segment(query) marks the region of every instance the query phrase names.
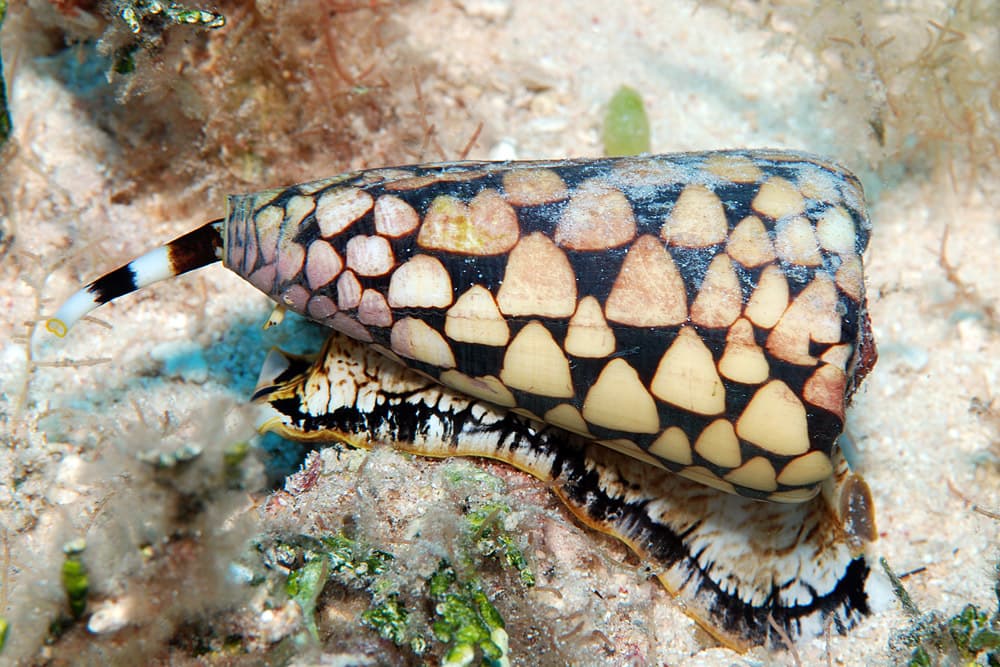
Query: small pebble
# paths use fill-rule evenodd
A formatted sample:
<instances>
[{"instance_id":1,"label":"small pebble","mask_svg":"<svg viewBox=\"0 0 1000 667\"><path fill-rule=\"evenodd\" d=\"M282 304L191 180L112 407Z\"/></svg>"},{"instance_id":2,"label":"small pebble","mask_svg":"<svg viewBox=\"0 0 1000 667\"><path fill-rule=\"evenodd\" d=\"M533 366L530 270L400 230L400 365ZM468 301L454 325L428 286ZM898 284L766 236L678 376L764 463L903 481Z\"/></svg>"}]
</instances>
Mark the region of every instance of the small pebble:
<instances>
[{"instance_id":1,"label":"small pebble","mask_svg":"<svg viewBox=\"0 0 1000 667\"><path fill-rule=\"evenodd\" d=\"M109 601L100 605L92 614L87 625L87 630L93 634L108 634L116 632L127 626L130 622L131 599L127 598Z\"/></svg>"}]
</instances>

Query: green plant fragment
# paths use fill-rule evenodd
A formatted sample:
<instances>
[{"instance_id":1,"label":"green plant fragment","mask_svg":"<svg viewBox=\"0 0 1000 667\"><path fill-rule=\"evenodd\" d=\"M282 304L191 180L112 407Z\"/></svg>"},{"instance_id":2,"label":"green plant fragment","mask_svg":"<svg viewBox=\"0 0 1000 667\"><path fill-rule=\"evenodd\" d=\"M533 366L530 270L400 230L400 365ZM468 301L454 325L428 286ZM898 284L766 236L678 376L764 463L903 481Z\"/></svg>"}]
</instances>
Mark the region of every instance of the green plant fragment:
<instances>
[{"instance_id":1,"label":"green plant fragment","mask_svg":"<svg viewBox=\"0 0 1000 667\"><path fill-rule=\"evenodd\" d=\"M503 481L495 475L471 466L456 464L444 467L444 473L448 482L453 485L471 484L481 491L486 491L497 493L501 491L504 485Z\"/></svg>"},{"instance_id":2,"label":"green plant fragment","mask_svg":"<svg viewBox=\"0 0 1000 667\"><path fill-rule=\"evenodd\" d=\"M603 139L605 156L613 157L632 155L650 152L650 126L641 96L635 89L622 85L609 101L604 120Z\"/></svg>"},{"instance_id":3,"label":"green plant fragment","mask_svg":"<svg viewBox=\"0 0 1000 667\"><path fill-rule=\"evenodd\" d=\"M881 566L889 579L895 595L906 612L911 616L915 617L920 615L919 609L915 604L899 578L891 568L886 560L883 556L879 561Z\"/></svg>"},{"instance_id":4,"label":"green plant fragment","mask_svg":"<svg viewBox=\"0 0 1000 667\"><path fill-rule=\"evenodd\" d=\"M326 558L310 553L307 562L299 569L294 571L289 575L286 585L286 591L290 598L298 604L302 611L304 622L308 631L313 638L318 641L319 637L315 616L316 608L316 601L327 580L328 570L328 562Z\"/></svg>"},{"instance_id":5,"label":"green plant fragment","mask_svg":"<svg viewBox=\"0 0 1000 667\"><path fill-rule=\"evenodd\" d=\"M983 651L1000 648L1000 633L991 621L988 615L969 603L963 610L948 621L948 630L956 646L965 658L973 659Z\"/></svg>"},{"instance_id":6,"label":"green plant fragment","mask_svg":"<svg viewBox=\"0 0 1000 667\"><path fill-rule=\"evenodd\" d=\"M62 548L65 555L61 570L61 582L66 595L71 614L74 619L82 617L86 609L87 596L89 589L89 580L86 569L81 557L86 547L85 541L81 538L68 543Z\"/></svg>"},{"instance_id":7,"label":"green plant fragment","mask_svg":"<svg viewBox=\"0 0 1000 667\"><path fill-rule=\"evenodd\" d=\"M511 512L510 507L504 503L495 502L486 504L466 514L476 550L482 555L489 557L501 557L506 564L518 571L522 583L530 587L535 584L535 578L528 566L526 558L518 546L516 538L502 528L502 518Z\"/></svg>"},{"instance_id":8,"label":"green plant fragment","mask_svg":"<svg viewBox=\"0 0 1000 667\"><path fill-rule=\"evenodd\" d=\"M932 667L932 663L929 654L922 647L918 647L913 653L907 663L907 667Z\"/></svg>"},{"instance_id":9,"label":"green plant fragment","mask_svg":"<svg viewBox=\"0 0 1000 667\"><path fill-rule=\"evenodd\" d=\"M507 664L507 638L502 617L477 583L469 582L456 587L457 579L454 571L447 562L443 561L429 581L429 589L436 602L434 612L437 618L432 624L433 635L441 642L450 645L445 655L444 664L459 665L469 664L478 655L482 656L484 664L495 665Z\"/></svg>"},{"instance_id":10,"label":"green plant fragment","mask_svg":"<svg viewBox=\"0 0 1000 667\"><path fill-rule=\"evenodd\" d=\"M360 578L368 585L372 579L385 571L387 563L394 558L392 554L372 548L361 554L357 553L359 549L357 542L338 532L334 535L321 538L320 542L325 547L332 573L349 573Z\"/></svg>"}]
</instances>

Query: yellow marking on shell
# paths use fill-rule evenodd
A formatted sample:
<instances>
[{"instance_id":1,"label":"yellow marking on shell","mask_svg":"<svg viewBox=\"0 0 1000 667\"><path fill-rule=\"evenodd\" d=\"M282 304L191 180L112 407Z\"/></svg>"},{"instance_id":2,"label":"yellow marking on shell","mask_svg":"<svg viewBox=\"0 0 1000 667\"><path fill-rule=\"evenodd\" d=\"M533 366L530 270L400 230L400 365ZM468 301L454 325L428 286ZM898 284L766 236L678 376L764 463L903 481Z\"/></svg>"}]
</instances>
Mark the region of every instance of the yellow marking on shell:
<instances>
[{"instance_id":1,"label":"yellow marking on shell","mask_svg":"<svg viewBox=\"0 0 1000 667\"><path fill-rule=\"evenodd\" d=\"M277 260L277 280L279 284L292 279L296 277L302 269L305 260L306 252L304 247L297 243L291 240L291 238L286 236L281 240Z\"/></svg>"},{"instance_id":2,"label":"yellow marking on shell","mask_svg":"<svg viewBox=\"0 0 1000 667\"><path fill-rule=\"evenodd\" d=\"M615 350L616 342L614 334L604 317L600 304L595 297L589 295L580 300L576 312L570 320L565 341L565 348L568 353L577 357L592 358L602 358L608 356Z\"/></svg>"},{"instance_id":3,"label":"yellow marking on shell","mask_svg":"<svg viewBox=\"0 0 1000 667\"><path fill-rule=\"evenodd\" d=\"M736 430L740 437L756 445L777 455L788 456L802 454L808 451L810 446L805 406L785 383L779 380L772 380L758 390L754 395L737 422Z\"/></svg>"},{"instance_id":4,"label":"yellow marking on shell","mask_svg":"<svg viewBox=\"0 0 1000 667\"><path fill-rule=\"evenodd\" d=\"M768 179L760 188L751 205L756 212L774 219L780 219L788 216L801 215L805 210L805 201L802 195L794 185L782 177L775 176Z\"/></svg>"},{"instance_id":5,"label":"yellow marking on shell","mask_svg":"<svg viewBox=\"0 0 1000 667\"><path fill-rule=\"evenodd\" d=\"M661 229L661 236L672 245L696 248L711 246L725 241L728 233L728 223L722 202L717 195L703 185L693 184L686 186L679 196L670 214Z\"/></svg>"},{"instance_id":6,"label":"yellow marking on shell","mask_svg":"<svg viewBox=\"0 0 1000 667\"><path fill-rule=\"evenodd\" d=\"M519 316L534 315L557 318L572 316L576 308L576 277L566 255L544 234L535 232L520 240L510 254L503 280L498 292L497 299L501 312L508 316Z\"/></svg>"},{"instance_id":7,"label":"yellow marking on shell","mask_svg":"<svg viewBox=\"0 0 1000 667\"><path fill-rule=\"evenodd\" d=\"M385 183L385 189L392 191L405 191L423 188L441 181L442 180L439 175L412 176L406 171L407 177L402 178Z\"/></svg>"},{"instance_id":8,"label":"yellow marking on shell","mask_svg":"<svg viewBox=\"0 0 1000 667\"><path fill-rule=\"evenodd\" d=\"M841 338L841 318L837 310L837 293L832 280L824 274L817 273L813 280L796 297L769 334L766 345L767 351L778 358L799 365L814 365L818 360L810 354L810 342L825 343L839 343Z\"/></svg>"},{"instance_id":9,"label":"yellow marking on shell","mask_svg":"<svg viewBox=\"0 0 1000 667\"><path fill-rule=\"evenodd\" d=\"M496 254L509 251L516 243L520 235L520 228L516 212L497 190L491 188L482 190L475 195L469 205L472 222L472 229L476 234L482 246L481 254Z\"/></svg>"},{"instance_id":10,"label":"yellow marking on shell","mask_svg":"<svg viewBox=\"0 0 1000 667\"><path fill-rule=\"evenodd\" d=\"M820 360L842 370L846 371L848 362L853 352L853 345L848 343L843 344L834 345L821 355Z\"/></svg>"},{"instance_id":11,"label":"yellow marking on shell","mask_svg":"<svg viewBox=\"0 0 1000 667\"><path fill-rule=\"evenodd\" d=\"M828 209L821 214L817 221L816 235L821 246L828 251L845 256L855 254L856 229L853 221L848 213L840 205Z\"/></svg>"},{"instance_id":12,"label":"yellow marking on shell","mask_svg":"<svg viewBox=\"0 0 1000 667\"><path fill-rule=\"evenodd\" d=\"M636 370L623 359L618 358L610 361L602 370L596 382L588 391L583 405L582 416L589 423L617 430L636 433L655 433L660 430L659 415L655 402L640 379Z\"/></svg>"},{"instance_id":13,"label":"yellow marking on shell","mask_svg":"<svg viewBox=\"0 0 1000 667\"><path fill-rule=\"evenodd\" d=\"M671 426L663 431L650 446L649 452L664 459L683 465L690 465L693 461L691 446L688 437L682 429L676 426Z\"/></svg>"},{"instance_id":14,"label":"yellow marking on shell","mask_svg":"<svg viewBox=\"0 0 1000 667\"><path fill-rule=\"evenodd\" d=\"M254 210L261 210L272 203L276 199L286 191L284 188L276 188L244 195L252 201L251 208Z\"/></svg>"},{"instance_id":15,"label":"yellow marking on shell","mask_svg":"<svg viewBox=\"0 0 1000 667\"><path fill-rule=\"evenodd\" d=\"M369 185L377 183L384 183L389 184L403 180L409 179L413 177L413 173L410 169L395 167L386 167L362 171L359 183Z\"/></svg>"},{"instance_id":16,"label":"yellow marking on shell","mask_svg":"<svg viewBox=\"0 0 1000 667\"><path fill-rule=\"evenodd\" d=\"M510 343L505 355L500 379L509 387L540 395L562 398L572 397L574 393L568 360L546 327L537 321L531 321L522 328Z\"/></svg>"},{"instance_id":17,"label":"yellow marking on shell","mask_svg":"<svg viewBox=\"0 0 1000 667\"><path fill-rule=\"evenodd\" d=\"M666 469L662 462L650 455L635 443L630 440L623 438L598 440L597 443L648 464L662 469Z\"/></svg>"},{"instance_id":18,"label":"yellow marking on shell","mask_svg":"<svg viewBox=\"0 0 1000 667\"><path fill-rule=\"evenodd\" d=\"M833 473L833 466L828 456L820 451L812 451L789 462L783 469L777 478L778 483L788 486L805 486L820 482L830 477Z\"/></svg>"},{"instance_id":19,"label":"yellow marking on shell","mask_svg":"<svg viewBox=\"0 0 1000 667\"><path fill-rule=\"evenodd\" d=\"M797 216L789 220L784 220L778 223L774 245L777 253L780 258L790 263L805 266L818 266L822 264L818 241L809 220L802 216Z\"/></svg>"},{"instance_id":20,"label":"yellow marking on shell","mask_svg":"<svg viewBox=\"0 0 1000 667\"><path fill-rule=\"evenodd\" d=\"M555 229L554 240L559 246L574 250L585 251L602 250L622 245L632 240L636 233L636 223L630 203L621 191L598 179L589 179L580 184L565 207Z\"/></svg>"},{"instance_id":21,"label":"yellow marking on shell","mask_svg":"<svg viewBox=\"0 0 1000 667\"><path fill-rule=\"evenodd\" d=\"M254 217L254 231L258 237L259 248L266 264L275 262L278 244L278 238L283 218L283 212L279 206L269 206L257 212ZM249 262L253 262L255 258L249 257Z\"/></svg>"},{"instance_id":22,"label":"yellow marking on shell","mask_svg":"<svg viewBox=\"0 0 1000 667\"><path fill-rule=\"evenodd\" d=\"M737 155L712 155L705 161L703 168L710 173L726 181L737 183L750 183L757 182L763 179L764 175L762 171L756 164L746 157Z\"/></svg>"},{"instance_id":23,"label":"yellow marking on shell","mask_svg":"<svg viewBox=\"0 0 1000 667\"><path fill-rule=\"evenodd\" d=\"M473 343L492 346L502 346L507 344L510 336L508 324L501 314L491 293L482 285L473 285L456 301L454 306L447 312L445 324L445 334L454 341Z\"/></svg>"},{"instance_id":24,"label":"yellow marking on shell","mask_svg":"<svg viewBox=\"0 0 1000 667\"><path fill-rule=\"evenodd\" d=\"M518 241L520 230L515 211L495 189L487 189L478 192L468 205L455 197L448 195L440 195L433 200L427 212L417 237L417 244L424 248L475 255L496 255L510 251Z\"/></svg>"},{"instance_id":25,"label":"yellow marking on shell","mask_svg":"<svg viewBox=\"0 0 1000 667\"><path fill-rule=\"evenodd\" d=\"M403 357L419 361L442 368L454 368L455 360L452 350L441 334L424 322L414 318L408 317L399 320L393 325L390 336L390 341L392 350Z\"/></svg>"},{"instance_id":26,"label":"yellow marking on shell","mask_svg":"<svg viewBox=\"0 0 1000 667\"><path fill-rule=\"evenodd\" d=\"M265 293L270 294L273 290L277 267L277 263L270 263L263 266L250 275L247 279L250 283Z\"/></svg>"},{"instance_id":27,"label":"yellow marking on shell","mask_svg":"<svg viewBox=\"0 0 1000 667\"><path fill-rule=\"evenodd\" d=\"M836 201L841 199L838 189L838 182L842 182L825 169L810 165L800 167L797 179L797 187L804 197L820 201Z\"/></svg>"},{"instance_id":28,"label":"yellow marking on shell","mask_svg":"<svg viewBox=\"0 0 1000 667\"><path fill-rule=\"evenodd\" d=\"M567 403L561 403L545 413L544 418L545 422L578 434L591 438L593 437L586 422L576 407Z\"/></svg>"},{"instance_id":29,"label":"yellow marking on shell","mask_svg":"<svg viewBox=\"0 0 1000 667\"><path fill-rule=\"evenodd\" d=\"M836 284L846 295L856 302L860 302L863 294L863 272L860 258L856 255L844 258L843 262L836 272Z\"/></svg>"},{"instance_id":30,"label":"yellow marking on shell","mask_svg":"<svg viewBox=\"0 0 1000 667\"><path fill-rule=\"evenodd\" d=\"M764 457L758 456L751 459L738 468L725 475L724 479L734 484L759 491L770 492L775 490L777 486L775 471L773 465Z\"/></svg>"},{"instance_id":31,"label":"yellow marking on shell","mask_svg":"<svg viewBox=\"0 0 1000 667\"><path fill-rule=\"evenodd\" d=\"M695 466L679 470L678 474L686 478L699 483L722 491L731 494L735 494L736 490L732 483L723 480L706 468L701 466Z\"/></svg>"},{"instance_id":32,"label":"yellow marking on shell","mask_svg":"<svg viewBox=\"0 0 1000 667\"><path fill-rule=\"evenodd\" d=\"M659 399L695 413L707 415L722 414L725 408L725 389L716 370L714 358L696 331L685 325L660 360L651 385L651 392Z\"/></svg>"},{"instance_id":33,"label":"yellow marking on shell","mask_svg":"<svg viewBox=\"0 0 1000 667\"><path fill-rule=\"evenodd\" d=\"M745 310L745 316L760 328L772 328L778 321L789 305L789 287L783 271L778 265L769 265L763 269L756 288L752 294Z\"/></svg>"},{"instance_id":34,"label":"yellow marking on shell","mask_svg":"<svg viewBox=\"0 0 1000 667\"><path fill-rule=\"evenodd\" d=\"M315 240L309 245L305 268L306 279L310 289L315 290L328 284L338 277L343 267L343 262L340 256L330 244L322 240Z\"/></svg>"},{"instance_id":35,"label":"yellow marking on shell","mask_svg":"<svg viewBox=\"0 0 1000 667\"><path fill-rule=\"evenodd\" d=\"M388 291L388 304L393 308L445 308L451 305L453 300L453 292L451 278L444 266L437 258L427 255L415 255L396 269L391 276Z\"/></svg>"},{"instance_id":36,"label":"yellow marking on shell","mask_svg":"<svg viewBox=\"0 0 1000 667\"><path fill-rule=\"evenodd\" d=\"M732 326L728 332L726 346L718 366L720 374L733 381L748 384L760 384L768 378L770 371L768 363L762 349L756 344L752 325L748 320L740 318Z\"/></svg>"},{"instance_id":37,"label":"yellow marking on shell","mask_svg":"<svg viewBox=\"0 0 1000 667\"><path fill-rule=\"evenodd\" d=\"M389 167L387 168L379 168L369 169L345 175L354 178L347 181L350 185L358 187L364 187L384 183L388 181L394 181L411 177L413 172L404 168Z\"/></svg>"},{"instance_id":38,"label":"yellow marking on shell","mask_svg":"<svg viewBox=\"0 0 1000 667\"><path fill-rule=\"evenodd\" d=\"M502 180L504 195L510 204L518 206L534 206L559 201L567 198L569 194L565 182L557 173L549 169L521 169L509 171L503 174Z\"/></svg>"},{"instance_id":39,"label":"yellow marking on shell","mask_svg":"<svg viewBox=\"0 0 1000 667\"><path fill-rule=\"evenodd\" d=\"M370 194L362 190L349 187L342 187L322 193L316 205L315 217L322 236L328 238L339 234L359 218L367 213L373 207L374 201Z\"/></svg>"},{"instance_id":40,"label":"yellow marking on shell","mask_svg":"<svg viewBox=\"0 0 1000 667\"><path fill-rule=\"evenodd\" d=\"M694 450L701 456L712 463L721 467L732 468L740 466L742 459L739 441L731 423L725 417L714 421L705 428L698 437L694 445Z\"/></svg>"},{"instance_id":41,"label":"yellow marking on shell","mask_svg":"<svg viewBox=\"0 0 1000 667\"><path fill-rule=\"evenodd\" d=\"M316 208L316 202L315 198L308 196L296 195L291 197L285 205L285 214L283 223L283 227L287 232L293 230L301 225L303 219Z\"/></svg>"},{"instance_id":42,"label":"yellow marking on shell","mask_svg":"<svg viewBox=\"0 0 1000 667\"><path fill-rule=\"evenodd\" d=\"M746 268L754 268L775 261L776 255L770 237L762 221L757 216L748 216L738 223L729 236L727 244L727 254Z\"/></svg>"},{"instance_id":43,"label":"yellow marking on shell","mask_svg":"<svg viewBox=\"0 0 1000 667\"><path fill-rule=\"evenodd\" d=\"M307 309L308 317L318 321L324 321L334 315L338 310L336 304L328 297L324 295L315 295L308 300Z\"/></svg>"},{"instance_id":44,"label":"yellow marking on shell","mask_svg":"<svg viewBox=\"0 0 1000 667\"><path fill-rule=\"evenodd\" d=\"M617 161L612 168L609 178L611 182L620 187L642 188L659 187L685 182L688 177L687 172L677 164L664 161L652 161L640 158L626 157Z\"/></svg>"},{"instance_id":45,"label":"yellow marking on shell","mask_svg":"<svg viewBox=\"0 0 1000 667\"><path fill-rule=\"evenodd\" d=\"M353 271L347 270L338 278L337 285L337 299L338 305L341 310L349 310L357 307L360 303L362 288L358 280Z\"/></svg>"},{"instance_id":46,"label":"yellow marking on shell","mask_svg":"<svg viewBox=\"0 0 1000 667\"><path fill-rule=\"evenodd\" d=\"M358 307L358 320L365 325L387 327L392 325L393 319L392 313L383 295L375 289L365 289L362 295L360 303Z\"/></svg>"},{"instance_id":47,"label":"yellow marking on shell","mask_svg":"<svg viewBox=\"0 0 1000 667\"><path fill-rule=\"evenodd\" d=\"M253 230L246 230L250 232L245 239L231 244L230 252L232 256L234 268L242 274L248 273L256 263L258 255L258 243L259 235Z\"/></svg>"},{"instance_id":48,"label":"yellow marking on shell","mask_svg":"<svg viewBox=\"0 0 1000 667\"><path fill-rule=\"evenodd\" d=\"M683 280L672 258L661 242L653 236L645 235L638 238L630 247L606 302L605 313L607 319L624 324L639 327L672 326L683 323L687 318L687 296Z\"/></svg>"},{"instance_id":49,"label":"yellow marking on shell","mask_svg":"<svg viewBox=\"0 0 1000 667\"><path fill-rule=\"evenodd\" d=\"M330 321L325 322L326 325L354 339L362 342L369 343L373 340L371 334L365 326L352 317L342 312L337 312Z\"/></svg>"},{"instance_id":50,"label":"yellow marking on shell","mask_svg":"<svg viewBox=\"0 0 1000 667\"><path fill-rule=\"evenodd\" d=\"M297 185L296 188L301 194L309 196L314 194L332 185L343 182L351 175L349 174L341 174L336 176L309 182Z\"/></svg>"},{"instance_id":51,"label":"yellow marking on shell","mask_svg":"<svg viewBox=\"0 0 1000 667\"><path fill-rule=\"evenodd\" d=\"M442 372L439 380L444 384L460 392L503 407L513 407L517 404L515 397L497 377L492 375L487 376L473 377L453 369Z\"/></svg>"},{"instance_id":52,"label":"yellow marking on shell","mask_svg":"<svg viewBox=\"0 0 1000 667\"><path fill-rule=\"evenodd\" d=\"M816 496L819 491L819 487L808 487L810 488L795 489L771 493L768 497L768 500L773 502L798 504L809 500Z\"/></svg>"},{"instance_id":53,"label":"yellow marking on shell","mask_svg":"<svg viewBox=\"0 0 1000 667\"><path fill-rule=\"evenodd\" d=\"M348 267L355 271L358 275L370 277L383 275L389 272L395 264L395 258L388 240L380 236L372 236L358 235L350 238L347 243L346 250L346 262Z\"/></svg>"},{"instance_id":54,"label":"yellow marking on shell","mask_svg":"<svg viewBox=\"0 0 1000 667\"><path fill-rule=\"evenodd\" d=\"M707 270L701 287L691 307L690 316L693 323L710 328L721 328L730 326L740 314L742 309L742 295L740 283L728 255L719 253L712 261Z\"/></svg>"},{"instance_id":55,"label":"yellow marking on shell","mask_svg":"<svg viewBox=\"0 0 1000 667\"><path fill-rule=\"evenodd\" d=\"M841 369L828 364L822 364L814 372L806 382L803 388L803 399L808 403L825 409L838 416L842 421L845 417L845 407L844 402L847 379L845 372Z\"/></svg>"},{"instance_id":56,"label":"yellow marking on shell","mask_svg":"<svg viewBox=\"0 0 1000 667\"><path fill-rule=\"evenodd\" d=\"M378 234L393 238L397 238L410 234L420 224L419 216L415 209L402 199L394 195L382 195L376 201L374 207L374 216L375 228Z\"/></svg>"}]
</instances>

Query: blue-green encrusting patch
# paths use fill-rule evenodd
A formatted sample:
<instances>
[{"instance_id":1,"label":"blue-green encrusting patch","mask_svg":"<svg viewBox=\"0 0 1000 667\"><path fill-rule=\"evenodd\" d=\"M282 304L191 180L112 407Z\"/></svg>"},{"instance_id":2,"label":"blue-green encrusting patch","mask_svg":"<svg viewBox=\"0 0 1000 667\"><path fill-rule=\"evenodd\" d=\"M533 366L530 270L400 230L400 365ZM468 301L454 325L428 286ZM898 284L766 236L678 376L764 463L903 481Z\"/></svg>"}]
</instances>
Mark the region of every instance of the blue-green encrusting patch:
<instances>
[{"instance_id":1,"label":"blue-green encrusting patch","mask_svg":"<svg viewBox=\"0 0 1000 667\"><path fill-rule=\"evenodd\" d=\"M650 126L641 96L635 89L627 86L621 86L610 100L604 119L603 136L604 152L606 156L613 157L633 155L650 152Z\"/></svg>"},{"instance_id":2,"label":"blue-green encrusting patch","mask_svg":"<svg viewBox=\"0 0 1000 667\"><path fill-rule=\"evenodd\" d=\"M6 91L6 83L3 76L3 67L2 54L0 54L0 149L7 142L12 130L12 123L9 112ZM0 0L0 28L2 28L7 9L7 0Z\"/></svg>"}]
</instances>

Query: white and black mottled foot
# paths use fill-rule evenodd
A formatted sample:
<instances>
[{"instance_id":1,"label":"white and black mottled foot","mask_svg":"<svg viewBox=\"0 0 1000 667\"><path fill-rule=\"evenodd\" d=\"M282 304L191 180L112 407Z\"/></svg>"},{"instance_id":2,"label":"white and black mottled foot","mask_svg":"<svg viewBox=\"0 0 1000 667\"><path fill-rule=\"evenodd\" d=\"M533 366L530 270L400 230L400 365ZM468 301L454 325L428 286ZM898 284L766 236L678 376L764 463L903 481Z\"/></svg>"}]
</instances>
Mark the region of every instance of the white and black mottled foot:
<instances>
[{"instance_id":1,"label":"white and black mottled foot","mask_svg":"<svg viewBox=\"0 0 1000 667\"><path fill-rule=\"evenodd\" d=\"M859 479L840 464L825 493L805 503L793 505L760 502L711 489L563 431L455 392L339 334L334 334L316 361L271 351L254 396L269 414L262 426L296 440L336 440L364 448L382 442L426 456L478 456L503 460L553 485L556 492L583 523L623 541L645 561L667 589L683 602L686 612L721 642L736 649L782 641L775 625L791 638L821 635L828 626L842 634L892 597L881 572L872 570L862 547L869 536L853 533L841 509L843 493L858 493Z\"/></svg>"}]
</instances>

